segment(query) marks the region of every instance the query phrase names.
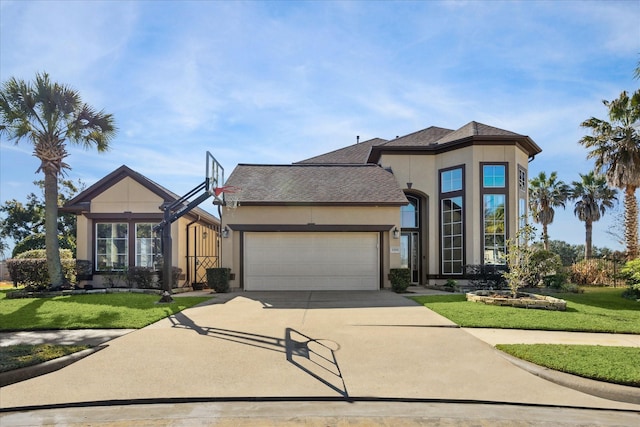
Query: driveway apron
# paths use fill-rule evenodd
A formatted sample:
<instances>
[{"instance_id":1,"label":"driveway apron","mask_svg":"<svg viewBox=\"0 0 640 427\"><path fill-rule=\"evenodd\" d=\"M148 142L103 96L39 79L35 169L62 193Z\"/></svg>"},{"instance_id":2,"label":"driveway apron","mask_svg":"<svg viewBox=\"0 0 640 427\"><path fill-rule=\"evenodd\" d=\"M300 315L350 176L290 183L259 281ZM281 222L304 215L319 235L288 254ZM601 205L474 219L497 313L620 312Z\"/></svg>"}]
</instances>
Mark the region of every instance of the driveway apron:
<instances>
[{"instance_id":1,"label":"driveway apron","mask_svg":"<svg viewBox=\"0 0 640 427\"><path fill-rule=\"evenodd\" d=\"M535 376L511 364L492 347L459 328L448 320L402 296L386 291L363 292L254 292L238 293L215 299L209 304L191 308L147 327L110 341L106 348L61 370L2 388L0 403L1 408L81 402L101 402L119 400L182 398L244 398L269 397L286 399L357 398L441 399L446 400L504 402L600 408L640 409L640 405L610 401L559 386Z\"/></svg>"}]
</instances>

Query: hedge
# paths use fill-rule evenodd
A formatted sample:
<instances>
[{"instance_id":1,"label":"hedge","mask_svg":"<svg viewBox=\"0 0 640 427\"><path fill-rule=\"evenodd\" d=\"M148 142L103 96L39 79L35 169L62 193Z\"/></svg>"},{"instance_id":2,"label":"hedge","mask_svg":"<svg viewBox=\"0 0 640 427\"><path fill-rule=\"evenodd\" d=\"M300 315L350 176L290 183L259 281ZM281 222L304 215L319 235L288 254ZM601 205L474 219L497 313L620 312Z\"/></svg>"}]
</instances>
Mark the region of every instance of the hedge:
<instances>
[{"instance_id":1,"label":"hedge","mask_svg":"<svg viewBox=\"0 0 640 427\"><path fill-rule=\"evenodd\" d=\"M46 258L27 258L25 259L10 259L6 261L7 267L14 284L20 284L31 287L40 288L46 288L50 283ZM76 260L71 258L62 258L61 261L64 276L68 282L75 283L76 279Z\"/></svg>"}]
</instances>

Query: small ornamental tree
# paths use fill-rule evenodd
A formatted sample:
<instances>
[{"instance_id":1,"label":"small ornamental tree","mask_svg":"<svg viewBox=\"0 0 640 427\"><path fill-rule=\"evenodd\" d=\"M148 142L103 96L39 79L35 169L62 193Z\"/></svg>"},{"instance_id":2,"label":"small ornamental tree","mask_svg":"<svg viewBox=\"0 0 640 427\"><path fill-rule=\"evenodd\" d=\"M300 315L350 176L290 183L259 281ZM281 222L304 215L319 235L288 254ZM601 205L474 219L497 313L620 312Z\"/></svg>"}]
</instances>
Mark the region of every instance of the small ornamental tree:
<instances>
[{"instance_id":1,"label":"small ornamental tree","mask_svg":"<svg viewBox=\"0 0 640 427\"><path fill-rule=\"evenodd\" d=\"M533 226L527 224L519 229L515 236L507 240L507 251L506 258L508 269L503 275L507 281L513 297L516 297L519 289L526 286L534 281L536 276L536 272L532 265L535 251L533 244L536 230Z\"/></svg>"}]
</instances>

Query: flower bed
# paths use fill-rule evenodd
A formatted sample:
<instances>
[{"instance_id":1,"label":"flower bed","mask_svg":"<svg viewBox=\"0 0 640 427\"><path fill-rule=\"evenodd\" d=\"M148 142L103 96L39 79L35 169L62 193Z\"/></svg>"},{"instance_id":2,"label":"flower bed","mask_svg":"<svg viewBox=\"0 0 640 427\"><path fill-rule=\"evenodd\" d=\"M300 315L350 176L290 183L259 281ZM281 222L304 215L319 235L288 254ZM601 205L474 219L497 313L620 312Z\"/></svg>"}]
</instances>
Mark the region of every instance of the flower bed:
<instances>
[{"instance_id":1,"label":"flower bed","mask_svg":"<svg viewBox=\"0 0 640 427\"><path fill-rule=\"evenodd\" d=\"M480 290L466 293L466 298L468 301L479 302L490 305L508 306L524 308L531 308L551 310L566 311L566 301L554 297L528 293L518 293L514 298L510 291L498 291Z\"/></svg>"}]
</instances>

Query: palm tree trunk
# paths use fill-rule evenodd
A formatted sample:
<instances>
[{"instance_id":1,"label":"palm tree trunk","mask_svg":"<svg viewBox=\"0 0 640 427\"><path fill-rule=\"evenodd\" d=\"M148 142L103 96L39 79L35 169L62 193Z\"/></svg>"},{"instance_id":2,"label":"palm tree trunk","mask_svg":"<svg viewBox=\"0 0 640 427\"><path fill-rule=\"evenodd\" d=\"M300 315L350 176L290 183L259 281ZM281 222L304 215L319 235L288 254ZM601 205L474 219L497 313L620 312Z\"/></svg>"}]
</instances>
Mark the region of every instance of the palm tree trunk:
<instances>
[{"instance_id":1,"label":"palm tree trunk","mask_svg":"<svg viewBox=\"0 0 640 427\"><path fill-rule=\"evenodd\" d=\"M547 230L547 224L543 223L543 242L544 248L547 252L549 249L549 240Z\"/></svg>"},{"instance_id":2,"label":"palm tree trunk","mask_svg":"<svg viewBox=\"0 0 640 427\"><path fill-rule=\"evenodd\" d=\"M589 259L592 255L592 230L593 226L592 221L585 221L585 259Z\"/></svg>"},{"instance_id":3,"label":"palm tree trunk","mask_svg":"<svg viewBox=\"0 0 640 427\"><path fill-rule=\"evenodd\" d=\"M635 196L635 192L636 188L633 186L626 186L625 191L624 203L625 209L624 215L625 227L625 237L627 257L628 260L632 260L638 258L639 254L638 241L638 209L637 200Z\"/></svg>"},{"instance_id":4,"label":"palm tree trunk","mask_svg":"<svg viewBox=\"0 0 640 427\"><path fill-rule=\"evenodd\" d=\"M62 265L60 259L57 224L58 216L58 193L57 176L55 172L49 169L44 169L45 216L45 239L47 264L51 287L53 289L57 289L61 287L63 283Z\"/></svg>"}]
</instances>

